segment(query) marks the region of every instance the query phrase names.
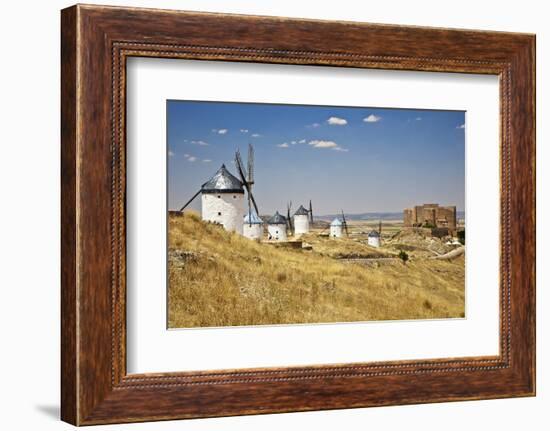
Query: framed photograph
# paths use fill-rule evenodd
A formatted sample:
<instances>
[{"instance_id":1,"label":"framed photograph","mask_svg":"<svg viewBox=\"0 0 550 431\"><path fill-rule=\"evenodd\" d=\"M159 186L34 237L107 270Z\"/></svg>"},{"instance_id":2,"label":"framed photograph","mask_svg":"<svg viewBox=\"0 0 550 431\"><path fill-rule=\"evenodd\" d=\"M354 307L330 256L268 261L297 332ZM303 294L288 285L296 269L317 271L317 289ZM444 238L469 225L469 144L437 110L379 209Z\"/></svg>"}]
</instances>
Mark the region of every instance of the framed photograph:
<instances>
[{"instance_id":1,"label":"framed photograph","mask_svg":"<svg viewBox=\"0 0 550 431\"><path fill-rule=\"evenodd\" d=\"M81 5L62 10L62 362L61 419L76 425L83 425L528 396L535 395L535 39L534 35Z\"/></svg>"}]
</instances>

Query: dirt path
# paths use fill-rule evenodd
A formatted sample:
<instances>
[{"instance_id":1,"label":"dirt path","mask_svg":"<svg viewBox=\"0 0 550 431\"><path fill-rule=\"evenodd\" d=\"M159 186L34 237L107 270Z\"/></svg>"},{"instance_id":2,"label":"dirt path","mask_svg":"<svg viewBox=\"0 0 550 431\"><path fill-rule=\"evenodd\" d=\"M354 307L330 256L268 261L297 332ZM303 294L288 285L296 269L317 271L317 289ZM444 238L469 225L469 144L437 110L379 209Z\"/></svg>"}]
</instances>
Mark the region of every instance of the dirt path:
<instances>
[{"instance_id":1,"label":"dirt path","mask_svg":"<svg viewBox=\"0 0 550 431\"><path fill-rule=\"evenodd\" d=\"M445 254L437 256L430 257L430 259L436 259L450 260L458 257L463 255L465 252L465 248L466 247L462 246Z\"/></svg>"}]
</instances>

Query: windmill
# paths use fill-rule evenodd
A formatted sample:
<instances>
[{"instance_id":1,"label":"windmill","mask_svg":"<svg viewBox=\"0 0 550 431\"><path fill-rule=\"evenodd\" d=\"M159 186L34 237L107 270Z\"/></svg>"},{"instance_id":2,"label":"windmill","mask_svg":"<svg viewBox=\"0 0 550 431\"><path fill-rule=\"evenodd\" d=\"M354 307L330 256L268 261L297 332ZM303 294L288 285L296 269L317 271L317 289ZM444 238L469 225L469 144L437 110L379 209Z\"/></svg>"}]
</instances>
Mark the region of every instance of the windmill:
<instances>
[{"instance_id":1,"label":"windmill","mask_svg":"<svg viewBox=\"0 0 550 431\"><path fill-rule=\"evenodd\" d=\"M342 224L344 228L347 237L348 236L349 238L349 234L347 222L344 214L343 210L341 210L342 218Z\"/></svg>"},{"instance_id":2,"label":"windmill","mask_svg":"<svg viewBox=\"0 0 550 431\"><path fill-rule=\"evenodd\" d=\"M312 202L310 199L309 204L309 211L310 223L312 227L313 225L313 213L312 206Z\"/></svg>"},{"instance_id":3,"label":"windmill","mask_svg":"<svg viewBox=\"0 0 550 431\"><path fill-rule=\"evenodd\" d=\"M288 228L290 232L291 235L294 235L294 228L291 215L292 201L290 201L287 205L287 220Z\"/></svg>"},{"instance_id":4,"label":"windmill","mask_svg":"<svg viewBox=\"0 0 550 431\"><path fill-rule=\"evenodd\" d=\"M236 177L230 173L223 163L215 174L207 181L201 185L199 189L179 210L181 212L201 193L201 219L205 221L221 225L228 231L234 231L241 234L243 233L243 218L245 190L242 182Z\"/></svg>"},{"instance_id":5,"label":"windmill","mask_svg":"<svg viewBox=\"0 0 550 431\"><path fill-rule=\"evenodd\" d=\"M257 205L252 193L252 187L254 183L254 150L251 144L249 144L248 148L248 152L247 169L245 167L238 148L235 154L235 164L241 180L247 192L248 210L249 220L253 219L252 218L252 206L259 217L259 213Z\"/></svg>"}]
</instances>

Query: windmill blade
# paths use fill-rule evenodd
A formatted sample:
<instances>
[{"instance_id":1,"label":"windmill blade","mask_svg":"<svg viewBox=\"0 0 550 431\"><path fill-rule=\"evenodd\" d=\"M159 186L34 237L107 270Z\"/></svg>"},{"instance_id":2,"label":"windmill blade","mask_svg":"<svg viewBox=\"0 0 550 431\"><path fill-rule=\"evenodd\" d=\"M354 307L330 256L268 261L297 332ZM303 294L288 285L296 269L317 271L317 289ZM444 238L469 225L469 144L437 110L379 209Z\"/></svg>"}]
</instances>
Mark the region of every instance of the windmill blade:
<instances>
[{"instance_id":1,"label":"windmill blade","mask_svg":"<svg viewBox=\"0 0 550 431\"><path fill-rule=\"evenodd\" d=\"M253 195L251 192L248 188L248 186L246 186L248 193L248 195L252 203L257 215L259 216L260 215L257 204Z\"/></svg>"},{"instance_id":2,"label":"windmill blade","mask_svg":"<svg viewBox=\"0 0 550 431\"><path fill-rule=\"evenodd\" d=\"M254 184L254 150L253 146L249 143L248 150L248 156L247 163L248 175L247 180L250 185Z\"/></svg>"},{"instance_id":3,"label":"windmill blade","mask_svg":"<svg viewBox=\"0 0 550 431\"><path fill-rule=\"evenodd\" d=\"M180 212L182 212L196 197L200 194L201 190L199 189L187 202L183 205L179 211Z\"/></svg>"},{"instance_id":4,"label":"windmill blade","mask_svg":"<svg viewBox=\"0 0 550 431\"><path fill-rule=\"evenodd\" d=\"M247 184L247 174L240 153L240 152L237 148L235 155L235 164L240 177L241 177L241 181L245 184Z\"/></svg>"},{"instance_id":5,"label":"windmill blade","mask_svg":"<svg viewBox=\"0 0 550 431\"><path fill-rule=\"evenodd\" d=\"M251 205L251 198L249 193L248 196L248 211L249 227L253 226L252 225L252 219L251 214L252 216Z\"/></svg>"},{"instance_id":6,"label":"windmill blade","mask_svg":"<svg viewBox=\"0 0 550 431\"><path fill-rule=\"evenodd\" d=\"M240 151L237 149L235 156L235 164L240 177L243 184L247 192L248 197L249 201L251 201L253 205L257 215L259 215L259 212L257 204L251 190L251 186L247 180L246 171L243 164L242 159L240 155Z\"/></svg>"},{"instance_id":7,"label":"windmill blade","mask_svg":"<svg viewBox=\"0 0 550 431\"><path fill-rule=\"evenodd\" d=\"M310 224L313 225L313 213L312 206L312 202L310 199L309 204L309 210Z\"/></svg>"},{"instance_id":8,"label":"windmill blade","mask_svg":"<svg viewBox=\"0 0 550 431\"><path fill-rule=\"evenodd\" d=\"M290 231L293 236L294 233L294 228L292 222L291 214L291 210L292 202L291 202L287 204L287 221Z\"/></svg>"},{"instance_id":9,"label":"windmill blade","mask_svg":"<svg viewBox=\"0 0 550 431\"><path fill-rule=\"evenodd\" d=\"M349 236L348 226L345 217L343 210L341 210L343 224L346 234L346 236Z\"/></svg>"}]
</instances>

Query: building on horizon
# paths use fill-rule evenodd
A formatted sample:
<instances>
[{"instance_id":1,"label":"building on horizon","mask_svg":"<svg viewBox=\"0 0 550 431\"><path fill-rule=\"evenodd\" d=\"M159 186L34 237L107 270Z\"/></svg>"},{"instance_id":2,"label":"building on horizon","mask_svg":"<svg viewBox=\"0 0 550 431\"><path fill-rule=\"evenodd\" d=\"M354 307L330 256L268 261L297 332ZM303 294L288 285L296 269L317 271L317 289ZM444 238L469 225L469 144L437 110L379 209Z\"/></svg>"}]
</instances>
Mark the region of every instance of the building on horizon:
<instances>
[{"instance_id":1,"label":"building on horizon","mask_svg":"<svg viewBox=\"0 0 550 431\"><path fill-rule=\"evenodd\" d=\"M441 206L436 203L431 203L416 206L404 209L403 215L404 227L419 227L442 228L447 228L451 231L455 231L457 226L456 210L456 206Z\"/></svg>"}]
</instances>

